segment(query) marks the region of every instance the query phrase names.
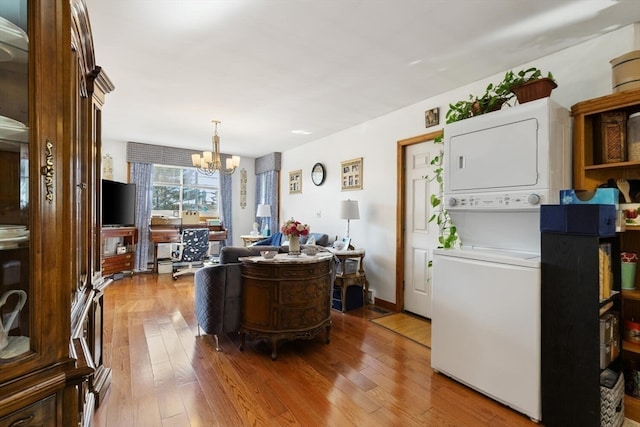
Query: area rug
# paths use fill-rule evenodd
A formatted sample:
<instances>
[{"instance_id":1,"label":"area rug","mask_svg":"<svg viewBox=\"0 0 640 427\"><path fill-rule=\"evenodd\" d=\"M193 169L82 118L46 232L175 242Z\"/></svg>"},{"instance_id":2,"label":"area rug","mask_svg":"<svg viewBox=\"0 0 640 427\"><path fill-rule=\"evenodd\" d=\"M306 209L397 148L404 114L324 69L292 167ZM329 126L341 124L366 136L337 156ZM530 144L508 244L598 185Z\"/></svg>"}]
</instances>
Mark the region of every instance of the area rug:
<instances>
[{"instance_id":1,"label":"area rug","mask_svg":"<svg viewBox=\"0 0 640 427\"><path fill-rule=\"evenodd\" d=\"M431 325L430 321L404 313L393 313L388 315L377 318L371 319L372 322L392 331L408 338L426 347L431 348Z\"/></svg>"}]
</instances>

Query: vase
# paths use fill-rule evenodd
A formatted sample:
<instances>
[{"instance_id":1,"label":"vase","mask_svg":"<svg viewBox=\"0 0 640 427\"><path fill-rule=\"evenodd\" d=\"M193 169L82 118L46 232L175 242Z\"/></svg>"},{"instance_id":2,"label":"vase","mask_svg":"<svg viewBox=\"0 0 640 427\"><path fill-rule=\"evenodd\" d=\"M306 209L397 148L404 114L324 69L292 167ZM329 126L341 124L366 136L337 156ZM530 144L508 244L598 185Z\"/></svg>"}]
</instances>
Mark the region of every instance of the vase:
<instances>
[{"instance_id":1,"label":"vase","mask_svg":"<svg viewBox=\"0 0 640 427\"><path fill-rule=\"evenodd\" d=\"M531 80L518 86L512 88L512 92L516 95L517 99L520 104L547 97L549 97L553 89L557 88L557 84L550 78L545 77L539 79Z\"/></svg>"},{"instance_id":2,"label":"vase","mask_svg":"<svg viewBox=\"0 0 640 427\"><path fill-rule=\"evenodd\" d=\"M289 239L289 254L294 255L299 255L300 253L300 245L299 236L297 236L291 235Z\"/></svg>"}]
</instances>

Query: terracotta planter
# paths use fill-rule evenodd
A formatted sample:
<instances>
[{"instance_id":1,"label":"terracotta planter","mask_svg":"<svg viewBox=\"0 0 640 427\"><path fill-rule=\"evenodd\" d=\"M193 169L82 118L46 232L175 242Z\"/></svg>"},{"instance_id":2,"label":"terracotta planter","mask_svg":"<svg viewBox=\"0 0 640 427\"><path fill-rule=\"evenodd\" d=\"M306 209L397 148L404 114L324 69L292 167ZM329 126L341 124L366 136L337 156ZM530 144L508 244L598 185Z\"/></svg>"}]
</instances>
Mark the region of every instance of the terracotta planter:
<instances>
[{"instance_id":1,"label":"terracotta planter","mask_svg":"<svg viewBox=\"0 0 640 427\"><path fill-rule=\"evenodd\" d=\"M512 92L516 95L517 99L520 104L543 98L550 96L552 90L556 88L557 84L550 78L545 77L529 81L519 86L511 88Z\"/></svg>"}]
</instances>

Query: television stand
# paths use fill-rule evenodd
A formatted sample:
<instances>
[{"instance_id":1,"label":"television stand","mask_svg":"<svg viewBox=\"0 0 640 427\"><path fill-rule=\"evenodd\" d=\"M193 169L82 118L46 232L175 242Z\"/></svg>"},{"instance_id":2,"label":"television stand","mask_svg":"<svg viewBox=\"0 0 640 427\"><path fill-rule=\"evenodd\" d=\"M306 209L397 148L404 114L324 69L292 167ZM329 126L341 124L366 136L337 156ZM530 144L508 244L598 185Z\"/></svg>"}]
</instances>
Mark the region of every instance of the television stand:
<instances>
[{"instance_id":1,"label":"television stand","mask_svg":"<svg viewBox=\"0 0 640 427\"><path fill-rule=\"evenodd\" d=\"M138 238L138 232L136 227L106 227L101 229L102 241L101 264L102 277L104 277L126 271L132 272L134 268L135 248ZM105 244L108 239L120 239L124 253L105 254Z\"/></svg>"}]
</instances>

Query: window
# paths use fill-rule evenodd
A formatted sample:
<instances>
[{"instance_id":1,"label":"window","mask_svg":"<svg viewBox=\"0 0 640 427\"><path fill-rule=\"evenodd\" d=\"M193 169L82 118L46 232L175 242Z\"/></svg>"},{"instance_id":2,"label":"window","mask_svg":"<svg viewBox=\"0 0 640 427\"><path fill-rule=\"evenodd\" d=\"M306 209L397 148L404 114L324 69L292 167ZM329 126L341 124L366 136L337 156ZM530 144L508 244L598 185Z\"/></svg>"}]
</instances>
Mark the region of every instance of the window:
<instances>
[{"instance_id":1,"label":"window","mask_svg":"<svg viewBox=\"0 0 640 427\"><path fill-rule=\"evenodd\" d=\"M152 215L160 215L180 217L182 212L188 210L195 210L199 212L201 217L220 217L220 184L219 175L208 176L198 172L195 168L188 168L160 165L154 165L153 174Z\"/></svg>"}]
</instances>

